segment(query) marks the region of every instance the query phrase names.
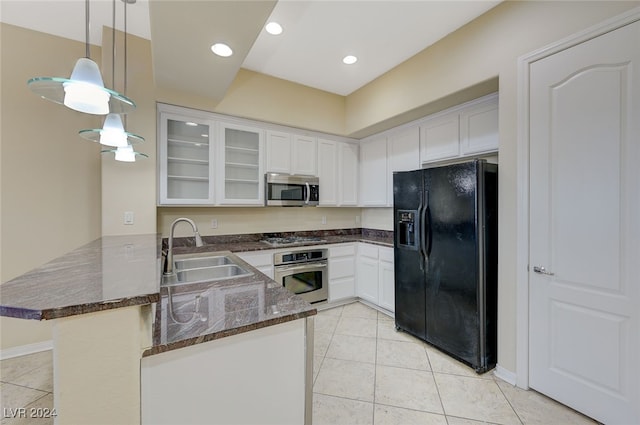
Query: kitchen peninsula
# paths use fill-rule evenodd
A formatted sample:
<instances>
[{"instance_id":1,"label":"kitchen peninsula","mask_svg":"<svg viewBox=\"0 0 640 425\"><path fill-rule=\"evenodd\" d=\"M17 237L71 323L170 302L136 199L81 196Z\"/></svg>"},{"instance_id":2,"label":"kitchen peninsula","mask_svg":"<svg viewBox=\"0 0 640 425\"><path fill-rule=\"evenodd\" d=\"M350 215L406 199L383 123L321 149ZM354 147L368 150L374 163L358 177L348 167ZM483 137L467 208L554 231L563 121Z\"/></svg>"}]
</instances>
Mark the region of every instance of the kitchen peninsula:
<instances>
[{"instance_id":1,"label":"kitchen peninsula","mask_svg":"<svg viewBox=\"0 0 640 425\"><path fill-rule=\"evenodd\" d=\"M145 423L155 413L145 409L145 399L151 405L157 400L142 385L148 379L148 386L167 394L176 389L186 398L201 402L203 393L237 395L232 387L242 386L250 377L236 375L240 368L253 372L282 355L296 361L285 371L277 363L268 373L301 377L293 384L292 391L300 402L296 405L279 391L262 392L262 399L273 403L271 411L295 412L274 418L275 423L301 423L310 412L305 390L312 345L313 316L317 310L238 259L244 267L251 268L254 274L226 285L224 281L197 287L211 301L224 295L224 302L208 303L207 317L216 325L202 329L189 325L169 327L162 319L167 313L168 290L160 287L162 251L160 235L109 236L98 239L2 285L1 316L38 320L55 319L53 330L54 356L54 399L57 424L80 423ZM163 360L173 364L185 360L191 362L205 359L206 363L196 364L198 371L211 374L221 372L232 381L196 382L181 370L163 367ZM202 407L209 412L208 421L225 420L223 409L217 412L215 402L228 403L228 399L207 397ZM244 356L239 368L221 361L239 353ZM255 381L266 375L255 373L249 386L265 388L268 383ZM181 423L188 423L180 404L168 405L181 415ZM273 347L268 353L261 350L262 345ZM286 350L292 344L296 346L295 350Z\"/></svg>"}]
</instances>

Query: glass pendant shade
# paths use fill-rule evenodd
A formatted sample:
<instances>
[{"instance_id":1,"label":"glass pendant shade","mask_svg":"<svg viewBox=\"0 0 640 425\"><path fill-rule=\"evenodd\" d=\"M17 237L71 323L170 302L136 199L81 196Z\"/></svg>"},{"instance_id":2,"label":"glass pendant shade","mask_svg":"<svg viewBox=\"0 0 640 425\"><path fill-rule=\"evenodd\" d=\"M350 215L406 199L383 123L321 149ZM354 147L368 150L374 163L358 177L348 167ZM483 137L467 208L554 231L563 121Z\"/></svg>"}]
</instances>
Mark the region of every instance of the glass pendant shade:
<instances>
[{"instance_id":1,"label":"glass pendant shade","mask_svg":"<svg viewBox=\"0 0 640 425\"><path fill-rule=\"evenodd\" d=\"M103 150L100 152L105 153L115 153L115 161L128 162L135 162L137 157L149 158L147 154L134 151L132 144L127 146L119 147L115 149Z\"/></svg>"},{"instance_id":2,"label":"glass pendant shade","mask_svg":"<svg viewBox=\"0 0 640 425\"><path fill-rule=\"evenodd\" d=\"M104 84L98 67L96 63L90 59L86 58L80 58L76 63L71 75L69 82L63 83L64 95L64 105L74 110L91 114L105 115L109 113L109 104L110 94L104 90Z\"/></svg>"},{"instance_id":3,"label":"glass pendant shade","mask_svg":"<svg viewBox=\"0 0 640 425\"><path fill-rule=\"evenodd\" d=\"M115 154L115 160L119 161L128 162L134 162L135 160L135 153L132 146L131 145L127 145L127 146L117 148Z\"/></svg>"},{"instance_id":4,"label":"glass pendant shade","mask_svg":"<svg viewBox=\"0 0 640 425\"><path fill-rule=\"evenodd\" d=\"M102 131L100 133L100 144L108 146L119 147L123 147L128 145L127 136L124 129L120 115L114 114L110 114L106 117Z\"/></svg>"},{"instance_id":5,"label":"glass pendant shade","mask_svg":"<svg viewBox=\"0 0 640 425\"><path fill-rule=\"evenodd\" d=\"M131 112L137 107L134 101L119 93L99 85L85 81L73 79L73 75L69 79L58 77L35 77L28 80L27 85L32 91L44 99L63 105L80 112L98 115L105 115L109 113L123 114ZM97 66L91 59L79 58L78 63L82 61L84 66L86 60Z\"/></svg>"},{"instance_id":6,"label":"glass pendant shade","mask_svg":"<svg viewBox=\"0 0 640 425\"><path fill-rule=\"evenodd\" d=\"M144 142L144 138L135 134L125 131L122 121L121 116L117 114L108 114L106 118L102 129L86 129L79 132L80 136L88 140L99 143L106 146L119 147Z\"/></svg>"}]
</instances>

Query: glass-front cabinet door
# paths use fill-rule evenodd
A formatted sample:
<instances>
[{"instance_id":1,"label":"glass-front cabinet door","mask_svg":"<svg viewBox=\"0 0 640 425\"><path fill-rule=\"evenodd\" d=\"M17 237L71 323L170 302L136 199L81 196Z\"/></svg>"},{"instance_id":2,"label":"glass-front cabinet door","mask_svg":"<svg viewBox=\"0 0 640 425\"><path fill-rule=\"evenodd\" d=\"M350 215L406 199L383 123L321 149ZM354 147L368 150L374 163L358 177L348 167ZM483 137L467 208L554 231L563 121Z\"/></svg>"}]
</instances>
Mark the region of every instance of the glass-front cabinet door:
<instances>
[{"instance_id":1,"label":"glass-front cabinet door","mask_svg":"<svg viewBox=\"0 0 640 425\"><path fill-rule=\"evenodd\" d=\"M249 205L264 205L264 176L262 160L264 145L264 137L262 129L227 123L219 123L218 130L219 134L218 171L217 179L218 183L217 195L219 204Z\"/></svg>"},{"instance_id":2,"label":"glass-front cabinet door","mask_svg":"<svg viewBox=\"0 0 640 425\"><path fill-rule=\"evenodd\" d=\"M189 205L214 204L214 188L213 169L214 153L213 142L215 122L202 117L182 115L170 112L171 107L164 105L158 105L159 141L158 145L159 173L159 205Z\"/></svg>"}]
</instances>

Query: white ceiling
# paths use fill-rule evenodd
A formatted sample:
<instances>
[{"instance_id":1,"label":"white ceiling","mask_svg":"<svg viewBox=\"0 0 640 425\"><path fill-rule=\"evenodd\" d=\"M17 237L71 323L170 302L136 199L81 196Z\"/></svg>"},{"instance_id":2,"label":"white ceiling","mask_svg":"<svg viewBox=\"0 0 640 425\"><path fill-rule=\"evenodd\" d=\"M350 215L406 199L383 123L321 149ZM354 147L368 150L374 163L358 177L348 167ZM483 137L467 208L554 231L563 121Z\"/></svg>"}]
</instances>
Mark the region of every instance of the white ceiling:
<instances>
[{"instance_id":1,"label":"white ceiling","mask_svg":"<svg viewBox=\"0 0 640 425\"><path fill-rule=\"evenodd\" d=\"M415 0L322 0L238 1L168 0L139 0L127 8L127 32L152 40L156 84L208 96L219 102L240 67L341 95L348 95L498 4L501 0L443 1ZM85 41L85 0L0 0L0 21L80 41ZM91 43L101 45L102 25L112 26L112 0L90 0ZM226 41L237 53L229 59L217 58L207 48L216 41ZM270 36L262 28L271 19L283 24L284 32L278 36ZM116 0L116 28L122 29L124 2ZM346 54L356 55L359 59L355 65L344 65L341 61Z\"/></svg>"},{"instance_id":2,"label":"white ceiling","mask_svg":"<svg viewBox=\"0 0 640 425\"><path fill-rule=\"evenodd\" d=\"M341 95L347 95L373 80L498 4L500 1L409 1L397 0L375 1L368 0L350 1L308 1L280 0L269 17L284 26L284 32L278 36L273 36L262 30L244 62L242 67ZM355 55L359 60L353 65L342 64L342 58L347 55Z\"/></svg>"}]
</instances>

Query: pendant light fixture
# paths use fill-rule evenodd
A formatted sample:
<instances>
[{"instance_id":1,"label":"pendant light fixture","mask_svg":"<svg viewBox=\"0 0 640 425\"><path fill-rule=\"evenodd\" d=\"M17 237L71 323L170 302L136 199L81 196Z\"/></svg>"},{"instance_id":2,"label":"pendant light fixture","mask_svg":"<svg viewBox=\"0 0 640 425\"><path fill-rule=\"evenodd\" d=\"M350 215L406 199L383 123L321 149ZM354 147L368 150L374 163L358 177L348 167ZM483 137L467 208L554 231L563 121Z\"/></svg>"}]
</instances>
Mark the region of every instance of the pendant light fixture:
<instances>
[{"instance_id":1,"label":"pendant light fixture","mask_svg":"<svg viewBox=\"0 0 640 425\"><path fill-rule=\"evenodd\" d=\"M90 140L97 141L104 145L115 147L117 149L112 149L102 150L101 153L115 153L115 161L130 162L135 162L137 156L148 158L148 155L134 151L132 144L145 141L143 137L125 131L119 114L108 114L102 130L82 130L80 133L81 136ZM122 0L124 3L124 89L125 96L127 89L127 4L136 2L136 0ZM113 85L115 86L115 4L115 0L113 0L113 20L112 43L112 69ZM125 115L125 124L127 119Z\"/></svg>"},{"instance_id":2,"label":"pendant light fixture","mask_svg":"<svg viewBox=\"0 0 640 425\"><path fill-rule=\"evenodd\" d=\"M93 129L81 130L79 133L81 137L91 141L98 142L103 145L117 148L144 141L143 137L125 131L120 114L110 113L106 117L102 129ZM112 64L112 87L115 88L116 38L116 0L112 0ZM125 65L124 67L125 73L124 91L126 95L126 3L125 1Z\"/></svg>"},{"instance_id":3,"label":"pendant light fixture","mask_svg":"<svg viewBox=\"0 0 640 425\"><path fill-rule=\"evenodd\" d=\"M77 111L90 114L105 115L111 112L116 113L127 113L133 111L136 106L134 102L116 91L105 88L98 66L90 57L89 28L90 7L89 0L85 0L85 57L78 59L71 74L70 78L54 77L35 77L28 80L27 85L35 93L43 98L66 106Z\"/></svg>"}]
</instances>

